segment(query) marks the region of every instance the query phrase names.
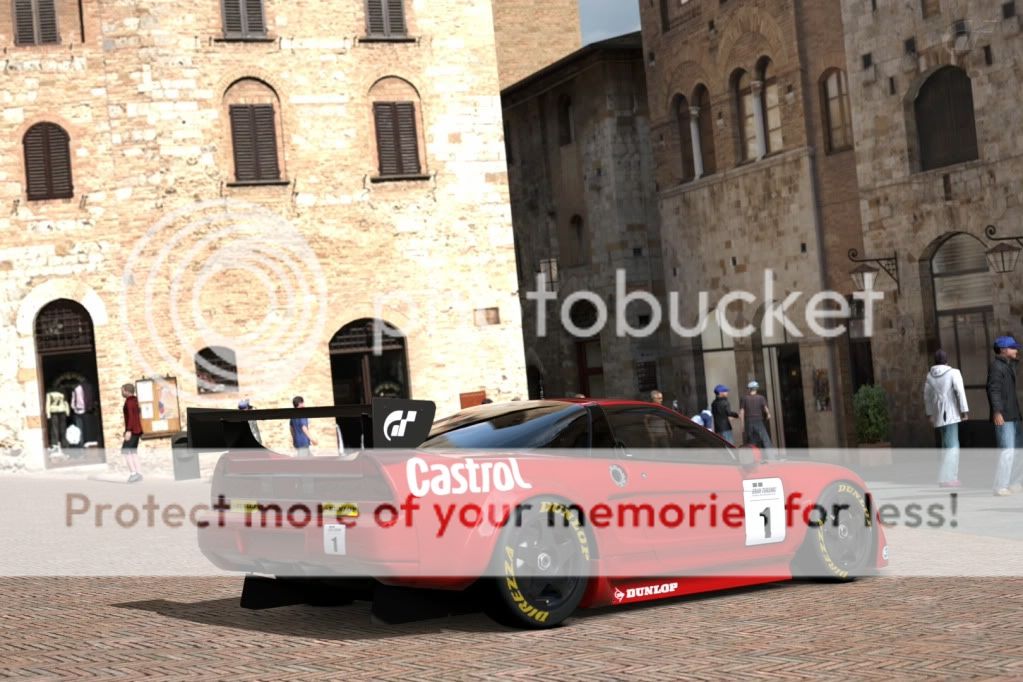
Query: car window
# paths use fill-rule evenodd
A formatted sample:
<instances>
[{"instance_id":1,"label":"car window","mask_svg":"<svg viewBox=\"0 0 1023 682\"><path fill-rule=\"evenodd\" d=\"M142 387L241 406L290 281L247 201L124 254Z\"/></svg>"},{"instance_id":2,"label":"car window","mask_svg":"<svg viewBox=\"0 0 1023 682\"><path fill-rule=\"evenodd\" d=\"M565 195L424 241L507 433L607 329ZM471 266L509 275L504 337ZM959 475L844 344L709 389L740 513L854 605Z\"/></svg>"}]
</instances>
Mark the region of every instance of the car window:
<instances>
[{"instance_id":1,"label":"car window","mask_svg":"<svg viewBox=\"0 0 1023 682\"><path fill-rule=\"evenodd\" d=\"M431 437L419 447L426 449L450 449L471 448L475 449L530 448L548 447L556 439L567 431L573 432L575 436L565 435L573 444L578 437L578 431L571 431L574 422L581 417L585 436L586 409L576 405L549 405L542 407L532 408L502 413L487 419L477 417L473 420L465 415L479 413L466 411L435 424ZM551 447L576 447L573 445L559 445Z\"/></svg>"},{"instance_id":2,"label":"car window","mask_svg":"<svg viewBox=\"0 0 1023 682\"><path fill-rule=\"evenodd\" d=\"M630 457L643 460L700 463L735 463L735 459L727 447L705 430L688 419L659 408L635 406L605 407L614 436Z\"/></svg>"}]
</instances>

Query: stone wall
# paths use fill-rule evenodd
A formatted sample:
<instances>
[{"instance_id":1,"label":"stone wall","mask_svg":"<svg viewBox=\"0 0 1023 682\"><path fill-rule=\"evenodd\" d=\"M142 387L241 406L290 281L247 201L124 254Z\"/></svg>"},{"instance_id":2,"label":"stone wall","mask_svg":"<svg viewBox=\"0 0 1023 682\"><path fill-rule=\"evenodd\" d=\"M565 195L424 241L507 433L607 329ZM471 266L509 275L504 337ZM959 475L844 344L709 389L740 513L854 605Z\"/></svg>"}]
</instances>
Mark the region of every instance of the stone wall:
<instances>
[{"instance_id":1,"label":"stone wall","mask_svg":"<svg viewBox=\"0 0 1023 682\"><path fill-rule=\"evenodd\" d=\"M578 0L493 0L493 11L501 89L506 88L553 63L577 50L582 44Z\"/></svg>"},{"instance_id":2,"label":"stone wall","mask_svg":"<svg viewBox=\"0 0 1023 682\"><path fill-rule=\"evenodd\" d=\"M1023 35L1019 17L1002 19L1002 2L980 1L961 2L954 9L944 4L941 14L924 20L915 4L879 3L876 11L860 0L845 0L842 4L845 38L853 99L858 180L862 193L860 207L866 245L871 254L898 254L902 293L893 293L882 310L881 328L874 340L875 373L891 397L894 441L903 445L930 446L934 437L918 396L932 353L940 343L933 321L933 294L929 291L930 260L937 246L952 233L966 233L979 239L985 249L995 244L985 237L985 227L993 223L1001 236L1023 235L1023 139L1018 94L1022 88L1018 65L1023 56ZM912 114L917 91L929 76L945 64L963 68L971 80L979 155L977 160L920 172ZM1019 267L1011 274L991 273L992 334L1021 333L1023 272ZM988 419L986 400L970 404L971 419ZM964 19L967 34L956 39L953 22ZM907 56L903 41L914 37L918 54ZM863 70L861 56L870 53L876 69Z\"/></svg>"},{"instance_id":3,"label":"stone wall","mask_svg":"<svg viewBox=\"0 0 1023 682\"><path fill-rule=\"evenodd\" d=\"M642 60L638 37L625 37L585 48L570 64L502 93L513 161L509 165L513 217L518 245L527 361L542 372L545 394L550 397L580 392L576 337L564 330L559 318L562 302L574 292L587 291L599 294L612 316L599 335L604 375L604 397L639 397L638 363L662 361L667 350L661 332L650 338L618 337L614 328L615 272L620 269L625 272L626 291L648 291L663 300L664 287L660 229L653 185L653 167ZM524 292L535 289L535 274L542 259L559 259L558 301L550 303L547 318L548 337L538 337L537 303L525 299ZM558 111L565 98L571 99L574 140L560 145ZM639 326L639 316L650 311L638 302L627 309L629 324ZM670 399L678 394L674 386L662 384ZM582 219L580 233L572 226L573 215Z\"/></svg>"},{"instance_id":4,"label":"stone wall","mask_svg":"<svg viewBox=\"0 0 1023 682\"><path fill-rule=\"evenodd\" d=\"M413 397L437 400L440 415L457 409L459 392L484 389L496 400L524 396L526 389L492 18L489 6L462 0L408 4L411 43L360 43L365 29L361 3L328 8L321 0L265 3L270 40L251 43L222 42L218 3L83 1L85 42L63 22L61 46L13 47L8 15L0 13L0 41L7 43L0 148L0 373L2 426L24 447L30 467L41 467L43 439L32 322L41 306L62 297L83 303L95 327L105 441L116 448L121 426L119 386L144 374L177 374L182 408L199 404L232 407L243 394L261 407L284 406L299 392L313 405L333 402L327 343L340 326L363 317L383 317L406 333ZM230 135L223 99L226 88L242 77L259 79L275 92L282 131L282 184L233 187ZM370 90L383 77L403 78L418 92L424 145L424 179L401 182L371 182L376 173ZM75 196L70 200L27 201L20 139L30 124L54 121L70 133ZM239 393L197 397L192 354L211 340L227 340L238 353ZM278 362L281 381L246 382L262 372L258 362ZM498 307L499 324L476 326L474 309Z\"/></svg>"}]
</instances>

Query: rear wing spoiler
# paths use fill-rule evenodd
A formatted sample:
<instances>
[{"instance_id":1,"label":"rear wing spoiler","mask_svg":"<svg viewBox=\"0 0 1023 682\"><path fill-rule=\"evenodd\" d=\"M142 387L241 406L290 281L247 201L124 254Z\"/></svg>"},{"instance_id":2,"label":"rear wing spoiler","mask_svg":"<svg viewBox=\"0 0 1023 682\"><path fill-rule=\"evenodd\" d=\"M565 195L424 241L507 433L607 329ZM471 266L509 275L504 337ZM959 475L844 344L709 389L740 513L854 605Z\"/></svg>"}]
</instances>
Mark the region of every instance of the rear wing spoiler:
<instances>
[{"instance_id":1,"label":"rear wing spoiler","mask_svg":"<svg viewBox=\"0 0 1023 682\"><path fill-rule=\"evenodd\" d=\"M371 405L355 405L249 410L187 408L187 435L189 449L263 449L250 426L250 422L285 420L296 418L316 419L333 418L336 424L340 449L382 448L415 449L428 438L436 412L436 405L431 401L377 398Z\"/></svg>"}]
</instances>

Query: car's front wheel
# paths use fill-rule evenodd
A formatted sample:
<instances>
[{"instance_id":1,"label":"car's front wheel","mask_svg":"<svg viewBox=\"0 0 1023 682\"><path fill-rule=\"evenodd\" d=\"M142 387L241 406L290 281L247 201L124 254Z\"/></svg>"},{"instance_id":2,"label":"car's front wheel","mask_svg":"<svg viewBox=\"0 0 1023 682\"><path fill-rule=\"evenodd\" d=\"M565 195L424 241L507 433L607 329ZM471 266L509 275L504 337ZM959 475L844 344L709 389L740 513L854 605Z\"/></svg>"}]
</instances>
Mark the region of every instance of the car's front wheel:
<instances>
[{"instance_id":1,"label":"car's front wheel","mask_svg":"<svg viewBox=\"0 0 1023 682\"><path fill-rule=\"evenodd\" d=\"M836 482L824 490L810 516L810 524L804 544L794 566L794 573L800 577L822 578L845 581L868 573L874 558L876 541L875 524L866 495L858 486L847 482Z\"/></svg>"},{"instance_id":2,"label":"car's front wheel","mask_svg":"<svg viewBox=\"0 0 1023 682\"><path fill-rule=\"evenodd\" d=\"M538 499L520 506L521 512L510 516L496 543L490 576L486 580L490 593L487 605L487 613L499 622L516 627L539 629L553 627L560 624L576 610L586 590L591 556L593 551L592 542L576 510L566 503L556 499Z\"/></svg>"}]
</instances>

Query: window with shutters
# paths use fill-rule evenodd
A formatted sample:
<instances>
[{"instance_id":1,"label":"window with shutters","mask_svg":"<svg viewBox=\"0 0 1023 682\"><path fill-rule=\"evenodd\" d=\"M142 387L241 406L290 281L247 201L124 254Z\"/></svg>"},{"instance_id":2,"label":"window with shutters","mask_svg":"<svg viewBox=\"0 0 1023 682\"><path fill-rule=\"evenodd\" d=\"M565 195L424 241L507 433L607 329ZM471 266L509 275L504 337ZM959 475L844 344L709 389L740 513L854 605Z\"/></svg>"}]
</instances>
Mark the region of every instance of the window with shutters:
<instances>
[{"instance_id":1,"label":"window with shutters","mask_svg":"<svg viewBox=\"0 0 1023 682\"><path fill-rule=\"evenodd\" d=\"M415 111L415 104L411 102L375 102L373 105L380 178L421 175L421 169L418 151L418 140Z\"/></svg>"},{"instance_id":2,"label":"window with shutters","mask_svg":"<svg viewBox=\"0 0 1023 682\"><path fill-rule=\"evenodd\" d=\"M712 108L709 92L706 86L701 84L695 89L692 101L699 110L698 123L701 152L703 164L704 176L712 174L716 171L716 163Z\"/></svg>"},{"instance_id":3,"label":"window with shutters","mask_svg":"<svg viewBox=\"0 0 1023 682\"><path fill-rule=\"evenodd\" d=\"M26 192L28 200L65 199L73 196L69 140L68 133L56 124L45 122L32 126L25 134L23 140L26 178Z\"/></svg>"},{"instance_id":4,"label":"window with shutters","mask_svg":"<svg viewBox=\"0 0 1023 682\"><path fill-rule=\"evenodd\" d=\"M264 5L263 0L221 0L224 38L230 40L263 39L267 37Z\"/></svg>"},{"instance_id":5,"label":"window with shutters","mask_svg":"<svg viewBox=\"0 0 1023 682\"><path fill-rule=\"evenodd\" d=\"M56 0L13 0L15 45L33 45L56 44L60 43L57 21L57 14L55 4Z\"/></svg>"},{"instance_id":6,"label":"window with shutters","mask_svg":"<svg viewBox=\"0 0 1023 682\"><path fill-rule=\"evenodd\" d=\"M227 111L227 123L230 133L234 180L232 184L244 185L284 183L283 162L279 141L283 140L279 101L275 92L263 82L253 79L244 79L234 83L225 94L225 103Z\"/></svg>"},{"instance_id":7,"label":"window with shutters","mask_svg":"<svg viewBox=\"0 0 1023 682\"><path fill-rule=\"evenodd\" d=\"M978 159L978 148L971 80L964 70L953 66L946 66L933 73L921 87L914 103L914 110L920 166L924 171Z\"/></svg>"},{"instance_id":8,"label":"window with shutters","mask_svg":"<svg viewBox=\"0 0 1023 682\"><path fill-rule=\"evenodd\" d=\"M374 38L402 38L407 37L408 33L404 4L405 0L366 0L366 10L367 36Z\"/></svg>"},{"instance_id":9,"label":"window with shutters","mask_svg":"<svg viewBox=\"0 0 1023 682\"><path fill-rule=\"evenodd\" d=\"M419 132L423 130L421 103L417 90L408 82L396 77L389 76L375 83L371 90L373 138L376 148L377 168L372 181L421 179L426 178L424 155L425 151L423 138Z\"/></svg>"},{"instance_id":10,"label":"window with shutters","mask_svg":"<svg viewBox=\"0 0 1023 682\"><path fill-rule=\"evenodd\" d=\"M828 154L852 149L853 144L851 112L849 98L847 77L845 71L838 69L831 69L824 74L821 80L821 107L823 112Z\"/></svg>"}]
</instances>

